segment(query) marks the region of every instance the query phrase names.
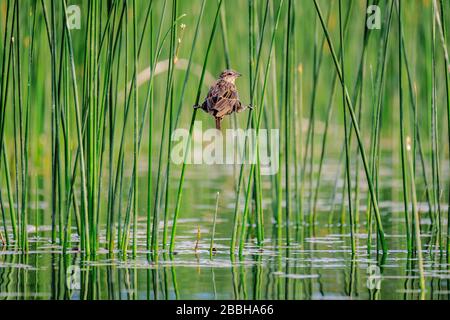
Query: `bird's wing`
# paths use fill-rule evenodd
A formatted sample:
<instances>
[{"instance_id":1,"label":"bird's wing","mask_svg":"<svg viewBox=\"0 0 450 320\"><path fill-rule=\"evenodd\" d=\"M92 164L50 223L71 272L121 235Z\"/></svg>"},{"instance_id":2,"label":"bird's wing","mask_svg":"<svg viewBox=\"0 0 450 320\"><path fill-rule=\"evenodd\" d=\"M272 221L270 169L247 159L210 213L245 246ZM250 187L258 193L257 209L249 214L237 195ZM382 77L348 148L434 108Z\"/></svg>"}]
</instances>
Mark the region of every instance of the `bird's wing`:
<instances>
[{"instance_id":1,"label":"bird's wing","mask_svg":"<svg viewBox=\"0 0 450 320\"><path fill-rule=\"evenodd\" d=\"M226 82L223 82L216 86L215 95L214 94L215 99L213 109L215 113L215 116L220 118L232 112L233 111L233 107L236 102L238 98L236 89L234 85Z\"/></svg>"}]
</instances>

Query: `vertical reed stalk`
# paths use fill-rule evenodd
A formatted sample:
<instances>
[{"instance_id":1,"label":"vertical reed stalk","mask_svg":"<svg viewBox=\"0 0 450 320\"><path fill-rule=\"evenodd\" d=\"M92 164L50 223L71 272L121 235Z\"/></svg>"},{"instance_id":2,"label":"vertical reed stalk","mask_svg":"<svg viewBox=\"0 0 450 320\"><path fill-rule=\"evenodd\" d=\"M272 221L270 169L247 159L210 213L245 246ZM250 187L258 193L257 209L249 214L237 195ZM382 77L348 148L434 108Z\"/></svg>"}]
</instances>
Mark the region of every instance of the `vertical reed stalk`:
<instances>
[{"instance_id":1,"label":"vertical reed stalk","mask_svg":"<svg viewBox=\"0 0 450 320\"><path fill-rule=\"evenodd\" d=\"M64 19L64 24L67 34L68 38L69 54L71 66L71 73L73 89L73 93L75 106L76 125L77 135L77 139L80 157L81 183L81 195L82 199L81 204L82 216L84 220L83 229L82 229L85 235L89 235L89 227L87 207L86 174L85 158L84 151L82 129L82 123L79 100L78 95L78 88L76 74L75 69L74 54L71 33L67 23L67 15ZM85 254L90 255L90 245L88 241L82 237L83 242L82 246ZM67 12L67 7L66 0L62 0L63 2L64 11Z\"/></svg>"},{"instance_id":2,"label":"vertical reed stalk","mask_svg":"<svg viewBox=\"0 0 450 320\"><path fill-rule=\"evenodd\" d=\"M128 247L130 227L131 213L131 209L133 205L136 179L138 179L137 174L138 168L137 163L134 163L131 179L131 184L129 189L124 228L125 233L120 242L121 244L121 250L125 256ZM146 115L149 107L153 88L153 78L154 72L152 72L146 101L144 106L144 110L136 139L137 158L139 155ZM137 53L137 59L139 59L142 47L145 31L150 13L152 8L152 3L150 3L147 11L146 18ZM176 20L169 30L163 38L155 55L155 59L150 70L154 70L156 61L159 57L165 40L167 35L175 25ZM158 31L157 44L159 41L160 32L163 19L161 17L160 30ZM134 75L132 82L132 86L136 83L137 79ZM121 148L123 152L123 142L124 136L122 132ZM136 68L134 74L138 73ZM123 165L123 156L122 158L122 167ZM129 98L128 103L131 102ZM123 175L123 168L121 173ZM135 255L136 251L132 254ZM165 5L163 9L165 11Z\"/></svg>"},{"instance_id":3,"label":"vertical reed stalk","mask_svg":"<svg viewBox=\"0 0 450 320\"><path fill-rule=\"evenodd\" d=\"M234 208L233 232L231 237L230 252L231 256L234 256L238 232L239 220L240 191L243 179L244 165L242 163L240 170L237 189L236 192L236 198ZM251 181L255 170L254 165L251 164L249 178L243 215L242 219L241 234L239 248L240 253L242 253L245 237L245 226L247 218L250 198ZM261 54L263 39L262 35L259 43L258 56L256 63L255 79L259 78L258 77ZM253 117L253 111L250 111L247 122L247 130L252 122L254 128L258 128L260 120L255 124ZM279 19L283 2L281 1L278 8L276 21L274 25L275 31L278 26ZM264 100L265 86L263 84L262 97L260 101L261 105L260 110L262 111L263 102ZM275 33L273 32L271 41L269 59L271 54L275 37ZM281 232L281 216L278 217L277 223L279 232ZM252 84L252 93L256 87L256 80ZM245 139L244 146L245 151L247 147L247 139ZM268 68L266 68L266 77L269 73ZM277 174L277 177L280 177L280 169ZM256 151L258 154L258 147L256 143ZM281 208L277 213L281 215ZM281 184L277 184L280 186L279 193L281 190ZM281 201L281 196L280 194L278 200ZM270 67L270 62L266 65ZM268 10L268 4L265 9ZM260 111L260 119L262 113ZM267 82L267 78L266 80L263 82Z\"/></svg>"},{"instance_id":4,"label":"vertical reed stalk","mask_svg":"<svg viewBox=\"0 0 450 320\"><path fill-rule=\"evenodd\" d=\"M152 165L153 135L153 103L153 89L149 86L147 98L150 109L149 115L148 138L148 167L147 186L148 190L147 197L147 213L146 236L146 247L147 251L151 251L151 217L152 205L151 207L152 199L152 176L153 178ZM154 30L153 23L153 12L151 16L150 27L150 48L149 53L150 61L153 61L153 34ZM153 75L154 70L151 70Z\"/></svg>"},{"instance_id":5,"label":"vertical reed stalk","mask_svg":"<svg viewBox=\"0 0 450 320\"><path fill-rule=\"evenodd\" d=\"M211 33L208 44L203 64L202 71L200 79L195 102L194 106L199 105L200 99L201 91L205 75L208 60L212 45L214 39L221 7L224 0L219 0L212 27ZM190 153L186 152L183 157L184 159L181 170L181 174L178 188L172 227L170 246L169 251L172 253L174 249L175 245L176 225L181 205L182 192L184 181L185 172L187 156ZM184 148L185 152L187 149L191 142L192 135L194 124L196 117L198 109L197 108L193 111L189 129L189 135L186 144L186 148Z\"/></svg>"},{"instance_id":6,"label":"vertical reed stalk","mask_svg":"<svg viewBox=\"0 0 450 320\"><path fill-rule=\"evenodd\" d=\"M266 66L264 72L264 77L261 95L257 109L259 112L255 125L256 133L256 141L258 141L259 132L262 116L264 112L263 104L267 86L270 67L275 40L276 30L277 32L283 1L281 1L278 8L276 16L276 20L274 24L272 34ZM249 208L251 189L252 183L252 179L249 179L248 182L245 200L241 229L239 247L239 255L242 256L246 237L246 224ZM232 238L230 252L233 257L234 254L234 248L237 235L237 210L235 206L235 223ZM249 177L253 176L257 164L252 164L250 168ZM243 170L241 166L239 186L242 181L242 174ZM256 153L259 154L259 149L258 144L255 145ZM278 232L280 232L281 224L278 224ZM257 64L259 66L259 58ZM235 205L239 205L237 201ZM268 8L266 5L266 11Z\"/></svg>"},{"instance_id":7,"label":"vertical reed stalk","mask_svg":"<svg viewBox=\"0 0 450 320\"><path fill-rule=\"evenodd\" d=\"M399 96L399 107L400 129L400 150L402 173L403 198L404 202L405 227L406 227L407 250L410 251L412 250L412 241L410 228L408 204L408 193L407 184L406 167L405 148L404 144L405 140L404 116L403 103L403 93L402 72L403 68L402 43L402 19L401 0L397 0L398 18L398 28L399 32L398 43L398 62L399 74L398 78Z\"/></svg>"},{"instance_id":8,"label":"vertical reed stalk","mask_svg":"<svg viewBox=\"0 0 450 320\"><path fill-rule=\"evenodd\" d=\"M393 1L389 9L389 14L387 19L385 31L382 38L382 44L380 47L380 53L381 57L377 74L377 78L375 82L376 89L374 101L374 125L371 134L371 175L377 189L378 191L378 174L377 167L379 156L379 151L381 124L381 117L383 101L382 97L383 93L385 78L384 76L386 68L389 38L392 18L393 7L395 2ZM370 204L372 200L369 194L367 201L367 209L366 213L369 223L369 229L368 248L370 251L371 237L372 206Z\"/></svg>"},{"instance_id":9,"label":"vertical reed stalk","mask_svg":"<svg viewBox=\"0 0 450 320\"><path fill-rule=\"evenodd\" d=\"M363 162L367 181L371 197L372 206L374 207L375 215L377 220L378 232L380 237L380 241L382 245L383 252L387 252L387 248L385 240L381 217L378 206L378 203L373 184L372 179L370 175L364 147L361 136L358 124L353 109L352 103L348 93L348 91L342 78L342 74L341 67L338 61L327 27L324 22L323 16L319 6L316 0L314 0L315 7L320 19L322 27L324 31L327 41L329 47L332 55L333 60L341 82L344 86L346 101L350 114L352 123L354 128L357 139L361 157Z\"/></svg>"},{"instance_id":10,"label":"vertical reed stalk","mask_svg":"<svg viewBox=\"0 0 450 320\"><path fill-rule=\"evenodd\" d=\"M450 60L447 45L447 29L445 15L445 8L443 0L440 0L441 13L439 16L439 12L436 0L433 0L433 4L435 12L436 20L437 24L439 25L440 37L444 55L445 75L446 83L445 90L446 88L447 119L448 139L449 151L450 149L450 74ZM450 203L450 189L449 187L448 202L447 232L447 260L450 262Z\"/></svg>"},{"instance_id":11,"label":"vertical reed stalk","mask_svg":"<svg viewBox=\"0 0 450 320\"><path fill-rule=\"evenodd\" d=\"M410 171L411 186L412 206L414 221L414 227L416 248L418 259L419 270L420 286L420 294L421 300L425 300L425 292L426 288L425 283L424 268L423 259L421 238L420 223L420 219L418 210L416 193L415 180L414 170L413 163L411 155L411 140L408 136L406 139L406 150L407 152Z\"/></svg>"},{"instance_id":12,"label":"vertical reed stalk","mask_svg":"<svg viewBox=\"0 0 450 320\"><path fill-rule=\"evenodd\" d=\"M407 53L404 39L404 35L402 34L402 38L403 58L405 62L405 66L408 78L409 94L411 105L412 110L414 117L414 150L417 150L420 158L420 162L422 169L423 180L425 185L426 198L428 205L428 210L432 223L434 220L434 216L432 212L431 196L431 192L428 180L425 162L425 156L423 151L422 142L418 119L417 99L416 95L416 91L415 85L413 81ZM413 152L414 157L413 158L415 163L415 158L416 152Z\"/></svg>"},{"instance_id":13,"label":"vertical reed stalk","mask_svg":"<svg viewBox=\"0 0 450 320\"><path fill-rule=\"evenodd\" d=\"M163 147L164 144L163 141L166 125L167 106L164 109L163 127L162 128L160 148L158 159L158 165L156 183L156 187L154 199L153 218L152 234L151 243L151 247L154 256L157 256L159 249L159 213L160 209L159 205L160 197L160 184L162 167ZM167 0L165 0L163 6L161 18L160 25L159 29L161 29L164 15L166 8Z\"/></svg>"},{"instance_id":14,"label":"vertical reed stalk","mask_svg":"<svg viewBox=\"0 0 450 320\"><path fill-rule=\"evenodd\" d=\"M169 115L168 140L166 172L166 186L165 195L164 218L163 243L163 248L165 251L167 243L168 225L169 215L170 193L170 177L172 140L173 122L173 98L174 76L174 71L176 60L176 50L175 46L176 34L176 28L172 28L171 31L170 50L169 57L169 70L167 87L166 91L167 93L165 106L169 108ZM172 19L175 23L177 12L177 0L174 0L172 7Z\"/></svg>"},{"instance_id":15,"label":"vertical reed stalk","mask_svg":"<svg viewBox=\"0 0 450 320\"><path fill-rule=\"evenodd\" d=\"M318 172L317 174L316 185L314 189L313 201L312 210L312 220L314 224L316 220L317 208L318 196L322 174L323 164L324 163L327 140L330 122L332 114L333 101L337 85L337 78L338 76L336 72L333 77L331 88L332 88L328 102L327 113L324 131L322 139ZM346 14L343 30L344 38L345 41L345 35L348 35L347 31L349 26L350 16L352 5L350 4ZM363 64L364 53L366 46L367 40L365 39L360 65L360 71ZM362 75L358 72L358 78L356 86L355 86L357 91L358 84ZM342 48L340 48L339 55L340 57ZM327 24L330 18L331 17L327 17ZM349 143L351 140L349 138ZM332 214L329 215L332 217ZM344 147L345 149L345 142Z\"/></svg>"},{"instance_id":16,"label":"vertical reed stalk","mask_svg":"<svg viewBox=\"0 0 450 320\"><path fill-rule=\"evenodd\" d=\"M211 237L209 253L210 257L212 260L213 252L215 250L214 246L214 242L216 229L216 222L218 209L219 203L219 198L220 192L217 192L216 197L216 202L214 214L213 219L213 225Z\"/></svg>"},{"instance_id":17,"label":"vertical reed stalk","mask_svg":"<svg viewBox=\"0 0 450 320\"><path fill-rule=\"evenodd\" d=\"M440 165L439 146L438 141L439 137L438 132L437 89L436 62L436 33L435 6L432 6L432 34L431 39L432 43L431 56L431 70L432 74L431 79L431 124L430 128L431 144L432 172L434 209L435 207L437 221L436 230L436 244L441 251L442 249L442 229L441 212L440 197L441 193L440 180Z\"/></svg>"},{"instance_id":18,"label":"vertical reed stalk","mask_svg":"<svg viewBox=\"0 0 450 320\"><path fill-rule=\"evenodd\" d=\"M137 46L137 37L136 24L137 17L136 4L136 0L133 0L132 4L133 16L133 47L134 69L133 99L134 103L134 125L133 156L135 172L135 177L133 183L133 254L135 257L137 250L137 235L138 213L138 181L137 177L138 167L138 127L139 125L138 120L139 108L137 80L138 65Z\"/></svg>"},{"instance_id":19,"label":"vertical reed stalk","mask_svg":"<svg viewBox=\"0 0 450 320\"><path fill-rule=\"evenodd\" d=\"M292 22L292 1L288 0L288 4L286 34L285 71L285 89L284 93L285 113L285 161L285 190L286 206L285 210L286 236L286 243L289 247L290 241L289 227L290 225L290 172L289 168L290 160L290 126L289 128L291 113L290 115L291 75L291 33L293 33Z\"/></svg>"},{"instance_id":20,"label":"vertical reed stalk","mask_svg":"<svg viewBox=\"0 0 450 320\"><path fill-rule=\"evenodd\" d=\"M12 30L10 35L8 32L8 23L11 9L10 2L8 1L5 27L4 42L5 46L3 51L2 66L2 73L0 91L1 116L0 129L0 158L3 158L5 176L10 218L13 231L13 239L19 242L19 231L13 197L10 180L11 180L5 140L5 129L6 111L8 99L8 93L12 55L13 51L12 40ZM13 12L13 16L11 26L14 25L15 14ZM9 51L7 48L7 43L9 43ZM1 159L0 164L1 166Z\"/></svg>"}]
</instances>

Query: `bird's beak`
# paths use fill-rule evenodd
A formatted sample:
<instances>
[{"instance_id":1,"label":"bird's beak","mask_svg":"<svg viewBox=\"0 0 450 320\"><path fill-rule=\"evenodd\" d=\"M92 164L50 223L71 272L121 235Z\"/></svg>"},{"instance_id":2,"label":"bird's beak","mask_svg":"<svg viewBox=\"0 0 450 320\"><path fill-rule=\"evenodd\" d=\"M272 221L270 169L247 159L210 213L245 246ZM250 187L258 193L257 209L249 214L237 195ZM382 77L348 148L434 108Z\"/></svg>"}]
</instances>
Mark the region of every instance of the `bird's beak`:
<instances>
[{"instance_id":1,"label":"bird's beak","mask_svg":"<svg viewBox=\"0 0 450 320\"><path fill-rule=\"evenodd\" d=\"M241 73L237 73L237 77L241 77L243 75Z\"/></svg>"}]
</instances>

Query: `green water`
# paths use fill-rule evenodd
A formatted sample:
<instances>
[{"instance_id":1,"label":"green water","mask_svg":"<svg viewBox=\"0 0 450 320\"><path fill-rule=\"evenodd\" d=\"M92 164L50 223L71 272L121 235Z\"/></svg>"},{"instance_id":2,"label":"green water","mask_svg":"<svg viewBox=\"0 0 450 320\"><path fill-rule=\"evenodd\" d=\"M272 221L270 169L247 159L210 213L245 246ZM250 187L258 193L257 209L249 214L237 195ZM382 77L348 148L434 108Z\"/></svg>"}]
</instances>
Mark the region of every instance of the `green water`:
<instances>
[{"instance_id":1,"label":"green water","mask_svg":"<svg viewBox=\"0 0 450 320\"><path fill-rule=\"evenodd\" d=\"M0 299L426 299L450 299L450 230L448 226L450 105L446 55L449 31L449 1L272 1L268 0L184 1L24 1L0 0L0 233L10 241L7 247L0 242ZM188 128L193 120L201 121L203 129L215 128L214 117L200 110L192 114L193 106L202 103L215 79L228 67L243 74L236 84L242 105L252 104L252 110L224 118L222 130L252 127L279 131L279 155L270 144L271 154L280 159L280 176L261 176L264 242L258 247L256 239L256 203L250 200L243 251L230 256L239 166L187 165L173 256L168 253L172 225L181 177L181 167L168 156L178 144L169 139L175 129ZM375 187L388 249L384 256L378 242L375 215L367 216L368 175ZM404 201L411 206L414 185L417 190L421 245L412 240L409 247L420 247L423 258L414 250L407 251L407 227L413 230L413 216L411 208L405 223ZM244 213L245 187L253 188L247 199L259 199L259 163L253 175L249 164L244 167L238 214ZM110 251L127 244L114 233L111 247L106 240L107 220L117 222L110 230L130 230L128 252ZM148 252L147 226L153 227L155 217L159 218L159 252ZM64 2L79 7L80 28L68 29ZM367 29L367 10L370 4L379 4L380 29ZM351 239L348 203L356 203L356 185L359 189L355 242ZM63 253L59 232L71 223L70 251ZM320 180L316 223L310 226L315 188ZM218 191L219 199L213 257L209 253ZM346 171L351 175L351 186L345 187ZM345 104L341 95L346 89L350 98ZM96 252L96 256L87 256L79 249ZM427 196L435 210L430 217ZM411 137L413 150L408 150L407 137ZM163 239L164 222L168 230L167 239ZM264 146L258 145L261 164ZM350 202L344 192L353 189ZM132 255L135 238L138 250ZM276 223L281 209L281 226ZM14 236L12 226L20 228Z\"/></svg>"},{"instance_id":2,"label":"green water","mask_svg":"<svg viewBox=\"0 0 450 320\"><path fill-rule=\"evenodd\" d=\"M229 247L233 220L234 196L232 167L217 168L210 174L210 168L199 166L189 166L184 201L177 234L176 252L171 256L162 250L155 261L146 250L145 199L142 199L138 229L138 254L124 258L119 251L112 255L101 247L105 242L104 231L100 236L100 248L97 257L86 257L76 250L63 255L59 246L51 244L51 225L43 223L35 233L34 226L29 226L30 253L23 254L10 248L0 250L0 299L420 299L418 263L417 257L407 254L402 203L396 199L400 185L393 178L379 190L383 200L380 205L389 251L385 256L376 247L376 235L372 236L372 249L368 252L366 213L365 206L361 206L357 237L357 253L352 255L347 213L341 216L341 186L336 197L337 203L330 226L329 221L335 165L325 166L325 174L318 204L320 210L315 228L306 225L298 229L293 221L290 227L290 244L286 247L286 238L277 238L277 226L273 222L271 204L265 200L265 242L262 248L257 247L252 230L242 255L230 258ZM444 253L434 249L434 242L425 203L421 203L422 233L426 288L425 299L450 299L450 266ZM221 192L214 245L216 252L210 259L209 251L216 191ZM44 202L36 213L44 218L47 209ZM264 193L270 192L270 183L266 182ZM78 242L74 226L73 243ZM306 192L305 207L309 200ZM163 221L160 225L161 237ZM362 196L361 204L366 203ZM291 220L295 221L295 212ZM386 199L389 194L393 199Z\"/></svg>"}]
</instances>

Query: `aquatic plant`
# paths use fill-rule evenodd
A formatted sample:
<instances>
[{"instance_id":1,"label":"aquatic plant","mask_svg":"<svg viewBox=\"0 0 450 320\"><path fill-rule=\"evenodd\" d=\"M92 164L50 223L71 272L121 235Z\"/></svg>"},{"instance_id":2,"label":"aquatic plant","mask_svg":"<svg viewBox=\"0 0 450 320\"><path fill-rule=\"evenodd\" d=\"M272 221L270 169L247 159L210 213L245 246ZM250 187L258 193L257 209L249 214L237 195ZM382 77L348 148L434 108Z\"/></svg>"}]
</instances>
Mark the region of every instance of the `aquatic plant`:
<instances>
[{"instance_id":1,"label":"aquatic plant","mask_svg":"<svg viewBox=\"0 0 450 320\"><path fill-rule=\"evenodd\" d=\"M190 231L211 229L213 233L197 240L197 254L202 255L204 237L209 240L209 262L214 263L216 250L230 256L237 296L248 297L250 288L245 286L246 269L235 261L248 259L248 252L273 246L276 263L271 271L282 273L284 249L314 249L314 239L336 230L346 237L345 258L352 261L348 294L354 294L355 263L362 250L379 259L391 249L407 251L411 270L416 264L420 278L421 298L425 298L427 258L449 260L450 245L449 215L445 213L449 200L450 91L448 43L448 4L443 0L410 4L424 15L405 15L405 1L315 1L299 5L296 1L184 1L90 0L75 8L66 1L38 1L0 0L0 246L26 254L38 248L40 237L50 240L53 251L69 255L75 250L92 259L105 251L118 260L143 254L157 265L159 259L176 259L176 251L195 247L180 240ZM210 116L194 110L223 69L235 69L244 75L237 85L241 101L254 107L247 113L234 115L223 121L223 129L252 130L259 139L265 130L279 130L276 158L280 169L271 176L264 175L263 145L255 144L255 162L226 165L191 164L186 160L193 156L189 146L197 143L195 123L201 121L205 130L213 126ZM181 164L173 162L177 131L185 128L188 133ZM379 28L367 25L372 8L379 10ZM262 270L254 270L258 275L255 296L261 297ZM249 153L250 141L245 137L243 154ZM387 236L399 232L401 244ZM282 288L281 279L274 280L274 287ZM363 233L368 246L359 246ZM276 152L268 138L269 153ZM392 218L400 210L402 220ZM136 274L128 272L132 283ZM430 219L427 227L423 214Z\"/></svg>"}]
</instances>

